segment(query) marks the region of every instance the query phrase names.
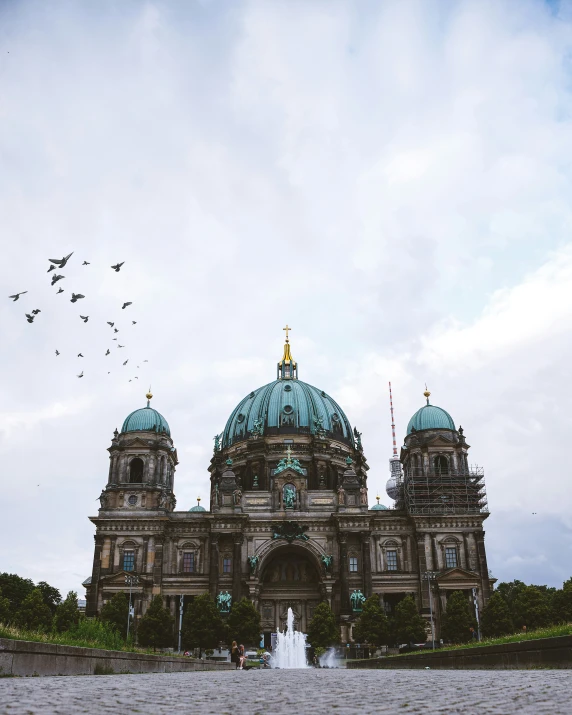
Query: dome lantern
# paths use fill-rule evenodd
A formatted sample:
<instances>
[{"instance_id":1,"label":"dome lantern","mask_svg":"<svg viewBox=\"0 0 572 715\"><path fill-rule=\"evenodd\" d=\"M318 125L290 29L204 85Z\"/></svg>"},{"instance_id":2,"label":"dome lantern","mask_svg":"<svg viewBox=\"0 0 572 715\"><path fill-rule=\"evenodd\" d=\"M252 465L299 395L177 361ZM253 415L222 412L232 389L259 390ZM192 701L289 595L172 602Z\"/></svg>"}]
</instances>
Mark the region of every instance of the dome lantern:
<instances>
[{"instance_id":1,"label":"dome lantern","mask_svg":"<svg viewBox=\"0 0 572 715\"><path fill-rule=\"evenodd\" d=\"M286 336L282 360L277 363L277 379L298 379L298 371L297 364L292 357L288 334L291 329L288 325L282 330L286 331Z\"/></svg>"},{"instance_id":2,"label":"dome lantern","mask_svg":"<svg viewBox=\"0 0 572 715\"><path fill-rule=\"evenodd\" d=\"M141 431L148 431L166 434L170 437L170 428L165 418L156 410L150 407L150 401L153 396L149 389L147 396L147 406L136 410L129 414L124 421L121 429L121 433Z\"/></svg>"},{"instance_id":3,"label":"dome lantern","mask_svg":"<svg viewBox=\"0 0 572 715\"><path fill-rule=\"evenodd\" d=\"M421 431L431 429L442 429L454 431L456 430L454 422L451 416L443 409L430 403L429 398L431 394L427 389L423 393L426 399L427 404L420 408L411 418L407 427L407 436L415 431Z\"/></svg>"}]
</instances>

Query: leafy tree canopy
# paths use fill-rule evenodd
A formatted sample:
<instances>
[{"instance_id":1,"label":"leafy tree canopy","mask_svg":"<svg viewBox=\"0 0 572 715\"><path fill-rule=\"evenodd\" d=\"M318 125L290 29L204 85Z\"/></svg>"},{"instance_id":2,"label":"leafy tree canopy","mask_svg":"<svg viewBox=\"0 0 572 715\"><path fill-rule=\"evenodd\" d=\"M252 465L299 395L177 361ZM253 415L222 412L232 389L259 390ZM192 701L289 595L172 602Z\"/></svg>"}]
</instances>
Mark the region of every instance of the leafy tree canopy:
<instances>
[{"instance_id":1,"label":"leafy tree canopy","mask_svg":"<svg viewBox=\"0 0 572 715\"><path fill-rule=\"evenodd\" d=\"M71 590L67 595L65 600L60 604L56 608L53 624L56 631L59 632L69 631L77 625L80 619L80 614L78 608L78 601L77 594Z\"/></svg>"},{"instance_id":2,"label":"leafy tree canopy","mask_svg":"<svg viewBox=\"0 0 572 715\"><path fill-rule=\"evenodd\" d=\"M18 609L24 600L35 588L33 581L29 579L25 579L15 574L0 573L0 587L2 590L3 596L9 600L13 615Z\"/></svg>"},{"instance_id":3,"label":"leafy tree canopy","mask_svg":"<svg viewBox=\"0 0 572 715\"><path fill-rule=\"evenodd\" d=\"M24 599L15 615L15 622L20 628L35 631L47 631L51 628L52 620L52 613L49 607L44 603L42 594L39 589L33 589L29 595Z\"/></svg>"},{"instance_id":4,"label":"leafy tree canopy","mask_svg":"<svg viewBox=\"0 0 572 715\"><path fill-rule=\"evenodd\" d=\"M394 615L390 623L390 627L392 635L391 640L398 644L404 644L424 642L427 640L427 621L420 615L413 596L407 596L399 602L395 608Z\"/></svg>"},{"instance_id":5,"label":"leafy tree canopy","mask_svg":"<svg viewBox=\"0 0 572 715\"><path fill-rule=\"evenodd\" d=\"M388 643L389 635L389 621L380 603L378 596L374 595L367 599L363 605L363 609L360 617L353 629L353 637L355 641L369 643L377 647Z\"/></svg>"},{"instance_id":6,"label":"leafy tree canopy","mask_svg":"<svg viewBox=\"0 0 572 715\"><path fill-rule=\"evenodd\" d=\"M557 623L568 623L572 622L572 578L563 583L563 588L555 593L552 604L553 616L553 620Z\"/></svg>"},{"instance_id":7,"label":"leafy tree canopy","mask_svg":"<svg viewBox=\"0 0 572 715\"><path fill-rule=\"evenodd\" d=\"M207 592L193 599L187 607L183 618L182 643L185 648L197 648L201 651L207 648L217 648L220 641L224 639L225 628L224 623L215 602Z\"/></svg>"},{"instance_id":8,"label":"leafy tree canopy","mask_svg":"<svg viewBox=\"0 0 572 715\"><path fill-rule=\"evenodd\" d=\"M11 619L11 610L10 601L6 598L2 596L2 591L0 588L0 624L8 624Z\"/></svg>"},{"instance_id":9,"label":"leafy tree canopy","mask_svg":"<svg viewBox=\"0 0 572 715\"><path fill-rule=\"evenodd\" d=\"M504 597L499 592L495 591L491 595L486 606L483 610L481 616L481 626L482 632L485 637L498 637L511 634L515 630L509 607Z\"/></svg>"},{"instance_id":10,"label":"leafy tree canopy","mask_svg":"<svg viewBox=\"0 0 572 715\"><path fill-rule=\"evenodd\" d=\"M309 624L307 638L309 643L315 648L320 647L326 648L338 644L340 640L340 631L334 614L327 602L323 602L318 605L314 611L313 617Z\"/></svg>"},{"instance_id":11,"label":"leafy tree canopy","mask_svg":"<svg viewBox=\"0 0 572 715\"><path fill-rule=\"evenodd\" d=\"M58 589L49 585L47 582L42 581L38 583L36 587L41 591L44 602L50 609L53 615L55 612L57 607L62 601L61 595Z\"/></svg>"},{"instance_id":12,"label":"leafy tree canopy","mask_svg":"<svg viewBox=\"0 0 572 715\"><path fill-rule=\"evenodd\" d=\"M526 586L513 601L512 607L514 623L519 628L525 627L532 630L549 625L552 621L552 595L542 590L535 586Z\"/></svg>"},{"instance_id":13,"label":"leafy tree canopy","mask_svg":"<svg viewBox=\"0 0 572 715\"><path fill-rule=\"evenodd\" d=\"M466 595L460 591L454 591L448 599L446 612L443 614L441 628L441 635L444 639L454 643L461 643L468 642L472 637L471 627L476 630L477 626L476 620Z\"/></svg>"},{"instance_id":14,"label":"leafy tree canopy","mask_svg":"<svg viewBox=\"0 0 572 715\"><path fill-rule=\"evenodd\" d=\"M228 618L227 625L228 632L227 639L231 641L235 640L240 644L259 647L261 635L261 622L260 615L258 611L250 600L244 598L239 601L232 604L231 610Z\"/></svg>"},{"instance_id":15,"label":"leafy tree canopy","mask_svg":"<svg viewBox=\"0 0 572 715\"><path fill-rule=\"evenodd\" d=\"M104 621L115 627L122 637L126 639L127 627L127 622L129 607L128 596L122 591L113 596L101 609L100 618Z\"/></svg>"},{"instance_id":16,"label":"leafy tree canopy","mask_svg":"<svg viewBox=\"0 0 572 715\"><path fill-rule=\"evenodd\" d=\"M171 646L173 641L173 633L174 619L168 610L164 607L162 597L156 594L139 623L137 633L138 643L143 646L150 646L154 648L165 648Z\"/></svg>"}]
</instances>

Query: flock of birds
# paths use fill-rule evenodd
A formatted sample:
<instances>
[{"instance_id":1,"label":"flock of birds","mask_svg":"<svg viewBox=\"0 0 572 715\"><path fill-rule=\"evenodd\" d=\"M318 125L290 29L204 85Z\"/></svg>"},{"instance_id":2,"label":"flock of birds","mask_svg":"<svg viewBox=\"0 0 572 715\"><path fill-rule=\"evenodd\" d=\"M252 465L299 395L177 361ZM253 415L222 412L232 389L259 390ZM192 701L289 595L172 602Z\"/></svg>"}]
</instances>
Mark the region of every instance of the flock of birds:
<instances>
[{"instance_id":1,"label":"flock of birds","mask_svg":"<svg viewBox=\"0 0 572 715\"><path fill-rule=\"evenodd\" d=\"M51 277L51 286L55 286L59 281L65 278L65 276L57 273L57 271L64 268L72 256L73 252L60 259L49 259L50 266L47 272L56 271ZM29 313L24 313L28 323L33 323L35 319L42 311L36 307ZM87 297L80 293L71 293L70 303L74 303ZM14 302L18 301L22 295L28 294L28 291L22 291L8 297ZM111 266L112 270L118 273L125 262L121 262ZM115 321L106 321L116 335L120 330L115 326ZM80 313L79 317L86 324L89 320L90 315L81 315ZM132 301L125 301L122 306L122 311L132 305ZM125 348L125 345L119 344L117 336L111 339L118 342L117 349ZM60 285L55 295L65 292ZM84 378L84 371L82 370L77 376L77 378ZM111 352L108 347L103 356L109 356ZM56 358L61 355L60 351L56 348L55 353ZM87 261L83 261L82 266L88 266L92 264ZM79 352L77 358L84 358L83 352ZM122 363L125 367L129 362L129 358ZM128 380L130 383L134 379L140 379L136 376ZM136 325L138 321L132 320L132 325ZM143 362L149 362L146 358ZM112 372L108 370L108 375ZM141 367L137 364L137 368Z\"/></svg>"}]
</instances>

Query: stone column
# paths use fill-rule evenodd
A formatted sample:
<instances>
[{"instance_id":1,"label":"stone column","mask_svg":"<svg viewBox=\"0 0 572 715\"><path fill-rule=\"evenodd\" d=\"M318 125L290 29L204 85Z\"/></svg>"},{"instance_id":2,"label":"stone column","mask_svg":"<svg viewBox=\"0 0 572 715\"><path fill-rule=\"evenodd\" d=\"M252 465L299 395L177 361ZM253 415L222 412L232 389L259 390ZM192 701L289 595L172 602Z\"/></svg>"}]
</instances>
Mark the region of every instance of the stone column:
<instances>
[{"instance_id":1,"label":"stone column","mask_svg":"<svg viewBox=\"0 0 572 715\"><path fill-rule=\"evenodd\" d=\"M89 591L89 597L86 604L86 615L93 616L97 615L97 606L99 581L101 566L101 554L105 537L98 535L94 535L94 540L95 544L94 549L91 583Z\"/></svg>"},{"instance_id":2,"label":"stone column","mask_svg":"<svg viewBox=\"0 0 572 715\"><path fill-rule=\"evenodd\" d=\"M488 573L488 568L484 542L485 531L476 534L477 550L480 570L482 589L482 596L485 605L490 597L490 585Z\"/></svg>"},{"instance_id":3,"label":"stone column","mask_svg":"<svg viewBox=\"0 0 572 715\"><path fill-rule=\"evenodd\" d=\"M426 532L425 537L425 553L427 566L427 570L432 571L434 570L434 565L432 549L432 538L430 534Z\"/></svg>"},{"instance_id":4,"label":"stone column","mask_svg":"<svg viewBox=\"0 0 572 715\"><path fill-rule=\"evenodd\" d=\"M218 589L219 569L219 533L212 533L210 539L210 556L209 579L209 589L212 599L216 598Z\"/></svg>"},{"instance_id":5,"label":"stone column","mask_svg":"<svg viewBox=\"0 0 572 715\"><path fill-rule=\"evenodd\" d=\"M466 534L462 534L462 540L459 546L460 558L460 564L463 569L467 569L468 567L467 563L466 544Z\"/></svg>"},{"instance_id":6,"label":"stone column","mask_svg":"<svg viewBox=\"0 0 572 715\"><path fill-rule=\"evenodd\" d=\"M116 569L115 568L115 556L116 536L110 536L110 543L109 566L109 573L114 573Z\"/></svg>"},{"instance_id":7,"label":"stone column","mask_svg":"<svg viewBox=\"0 0 572 715\"><path fill-rule=\"evenodd\" d=\"M363 578L363 593L367 599L372 593L372 580L371 557L371 538L369 532L363 532L360 534L362 545Z\"/></svg>"},{"instance_id":8,"label":"stone column","mask_svg":"<svg viewBox=\"0 0 572 715\"><path fill-rule=\"evenodd\" d=\"M110 455L110 460L108 476L108 480L107 484L109 485L112 482L113 470L115 459L114 455Z\"/></svg>"},{"instance_id":9,"label":"stone column","mask_svg":"<svg viewBox=\"0 0 572 715\"><path fill-rule=\"evenodd\" d=\"M338 537L340 549L340 577L341 599L341 613L347 613L350 611L350 606L348 584L348 565L347 542L347 534L340 532Z\"/></svg>"},{"instance_id":10,"label":"stone column","mask_svg":"<svg viewBox=\"0 0 572 715\"><path fill-rule=\"evenodd\" d=\"M155 557L153 571L153 585L160 587L162 582L163 551L163 536L155 536Z\"/></svg>"},{"instance_id":11,"label":"stone column","mask_svg":"<svg viewBox=\"0 0 572 715\"><path fill-rule=\"evenodd\" d=\"M240 600L242 596L242 549L243 537L242 533L235 533L234 538L233 565L233 581L232 594L233 602L236 602Z\"/></svg>"},{"instance_id":12,"label":"stone column","mask_svg":"<svg viewBox=\"0 0 572 715\"><path fill-rule=\"evenodd\" d=\"M141 573L146 573L147 571L148 550L149 546L149 536L144 536L143 539L142 560L141 567Z\"/></svg>"},{"instance_id":13,"label":"stone column","mask_svg":"<svg viewBox=\"0 0 572 715\"><path fill-rule=\"evenodd\" d=\"M471 571L478 572L477 557L477 547L474 532L467 533L468 554L469 568Z\"/></svg>"}]
</instances>

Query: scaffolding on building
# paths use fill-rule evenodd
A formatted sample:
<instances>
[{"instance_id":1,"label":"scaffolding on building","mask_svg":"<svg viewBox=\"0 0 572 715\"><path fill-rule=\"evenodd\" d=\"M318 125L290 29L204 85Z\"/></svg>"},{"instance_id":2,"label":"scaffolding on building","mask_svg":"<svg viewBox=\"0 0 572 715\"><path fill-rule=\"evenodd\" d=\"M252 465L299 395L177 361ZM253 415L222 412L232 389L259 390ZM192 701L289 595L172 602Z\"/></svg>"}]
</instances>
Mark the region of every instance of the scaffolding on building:
<instances>
[{"instance_id":1,"label":"scaffolding on building","mask_svg":"<svg viewBox=\"0 0 572 715\"><path fill-rule=\"evenodd\" d=\"M458 470L432 470L428 471L412 469L406 471L403 482L403 489L406 509L411 514L434 514L445 515L468 514L488 514L488 508L483 468L476 466Z\"/></svg>"}]
</instances>

